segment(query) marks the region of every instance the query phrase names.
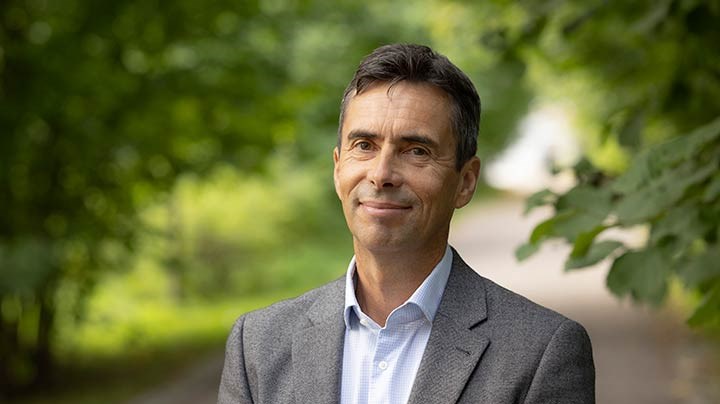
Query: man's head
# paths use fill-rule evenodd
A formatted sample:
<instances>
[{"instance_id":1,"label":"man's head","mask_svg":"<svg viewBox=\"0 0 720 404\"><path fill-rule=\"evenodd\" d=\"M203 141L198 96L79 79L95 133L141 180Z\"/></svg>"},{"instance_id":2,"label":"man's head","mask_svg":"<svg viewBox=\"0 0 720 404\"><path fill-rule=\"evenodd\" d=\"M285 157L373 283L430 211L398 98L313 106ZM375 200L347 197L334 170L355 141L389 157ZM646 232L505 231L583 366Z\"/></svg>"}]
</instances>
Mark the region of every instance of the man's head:
<instances>
[{"instance_id":1,"label":"man's head","mask_svg":"<svg viewBox=\"0 0 720 404\"><path fill-rule=\"evenodd\" d=\"M392 44L377 48L361 62L353 78L345 90L342 101L338 131L338 147L342 141L342 130L348 103L352 98L378 83L389 83L391 88L397 83L405 81L412 83L427 83L442 90L450 98L452 111L451 120L456 141L456 167L458 171L476 152L481 108L480 99L470 79L444 56L437 53L427 46L408 44Z\"/></svg>"},{"instance_id":2,"label":"man's head","mask_svg":"<svg viewBox=\"0 0 720 404\"><path fill-rule=\"evenodd\" d=\"M471 199L478 179L480 162L474 155L479 107L476 93L468 79L448 61L425 47L402 45L381 48L363 62L345 96L338 145L334 152L334 182L356 248L382 253L414 252L435 255L441 254L447 242L450 222L455 209L465 206ZM469 112L458 106L457 99L465 102ZM474 113L475 121L465 119ZM393 74L380 74L389 69ZM459 142L458 133L463 137Z\"/></svg>"}]
</instances>

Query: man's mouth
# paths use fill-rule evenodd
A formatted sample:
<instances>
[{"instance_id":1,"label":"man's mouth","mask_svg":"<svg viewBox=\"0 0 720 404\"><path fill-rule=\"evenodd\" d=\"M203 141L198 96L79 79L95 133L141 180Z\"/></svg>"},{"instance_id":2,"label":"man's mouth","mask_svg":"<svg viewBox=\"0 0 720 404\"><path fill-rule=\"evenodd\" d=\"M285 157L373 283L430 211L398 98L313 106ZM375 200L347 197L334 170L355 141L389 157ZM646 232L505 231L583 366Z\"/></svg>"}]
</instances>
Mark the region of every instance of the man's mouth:
<instances>
[{"instance_id":1,"label":"man's mouth","mask_svg":"<svg viewBox=\"0 0 720 404\"><path fill-rule=\"evenodd\" d=\"M370 214L374 216L386 217L401 214L411 209L410 204L399 203L391 201L363 200L360 203L360 207Z\"/></svg>"}]
</instances>

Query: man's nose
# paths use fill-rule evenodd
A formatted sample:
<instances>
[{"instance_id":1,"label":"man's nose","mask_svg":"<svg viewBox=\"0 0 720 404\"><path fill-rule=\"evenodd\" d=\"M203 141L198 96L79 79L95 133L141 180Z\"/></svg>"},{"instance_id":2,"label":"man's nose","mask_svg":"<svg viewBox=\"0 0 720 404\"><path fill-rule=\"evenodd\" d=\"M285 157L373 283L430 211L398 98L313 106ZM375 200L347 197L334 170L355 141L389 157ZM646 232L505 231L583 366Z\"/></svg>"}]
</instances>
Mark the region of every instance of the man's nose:
<instances>
[{"instance_id":1,"label":"man's nose","mask_svg":"<svg viewBox=\"0 0 720 404\"><path fill-rule=\"evenodd\" d=\"M380 189L390 187L396 187L400 185L402 181L402 177L398 169L399 163L398 158L392 150L384 149L375 157L373 166L369 174L369 179L376 189Z\"/></svg>"}]
</instances>

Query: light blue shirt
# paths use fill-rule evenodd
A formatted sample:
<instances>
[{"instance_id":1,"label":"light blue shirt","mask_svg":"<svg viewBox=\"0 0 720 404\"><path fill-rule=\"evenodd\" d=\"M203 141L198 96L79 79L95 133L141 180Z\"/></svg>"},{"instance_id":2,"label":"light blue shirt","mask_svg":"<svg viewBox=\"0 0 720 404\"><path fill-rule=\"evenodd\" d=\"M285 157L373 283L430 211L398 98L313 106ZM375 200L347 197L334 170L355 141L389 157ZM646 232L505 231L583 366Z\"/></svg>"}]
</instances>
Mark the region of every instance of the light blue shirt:
<instances>
[{"instance_id":1,"label":"light blue shirt","mask_svg":"<svg viewBox=\"0 0 720 404\"><path fill-rule=\"evenodd\" d=\"M392 311L387 319L385 327L381 327L362 311L356 299L354 277L356 268L354 256L350 262L346 276L346 284L344 318L346 327L344 345L341 393L341 404L395 404L407 402L430 334L432 322L439 306L451 270L452 252L448 245L443 257L430 274L406 302Z\"/></svg>"}]
</instances>

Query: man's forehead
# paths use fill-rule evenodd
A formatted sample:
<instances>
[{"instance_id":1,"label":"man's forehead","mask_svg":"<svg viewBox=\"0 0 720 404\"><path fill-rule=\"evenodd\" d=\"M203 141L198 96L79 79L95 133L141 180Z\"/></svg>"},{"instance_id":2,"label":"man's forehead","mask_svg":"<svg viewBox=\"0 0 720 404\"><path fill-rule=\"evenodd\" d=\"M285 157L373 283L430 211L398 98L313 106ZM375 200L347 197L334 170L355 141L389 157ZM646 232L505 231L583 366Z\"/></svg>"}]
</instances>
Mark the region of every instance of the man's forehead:
<instances>
[{"instance_id":1,"label":"man's forehead","mask_svg":"<svg viewBox=\"0 0 720 404\"><path fill-rule=\"evenodd\" d=\"M382 83L366 89L353 97L348 104L342 130L342 137L347 140L352 133L374 134L378 138L384 138L387 134L400 139L416 136L434 139L431 143L438 144L454 143L451 124L451 110L448 99L443 90L425 83L412 83L400 82L393 85L386 83Z\"/></svg>"},{"instance_id":2,"label":"man's forehead","mask_svg":"<svg viewBox=\"0 0 720 404\"><path fill-rule=\"evenodd\" d=\"M425 119L432 119L449 120L451 112L449 100L444 91L434 86L423 83L413 83L400 82L396 83L381 83L365 89L361 92L352 96L347 105L346 114L356 115L377 116L381 117L391 113L395 113L394 118Z\"/></svg>"}]
</instances>

